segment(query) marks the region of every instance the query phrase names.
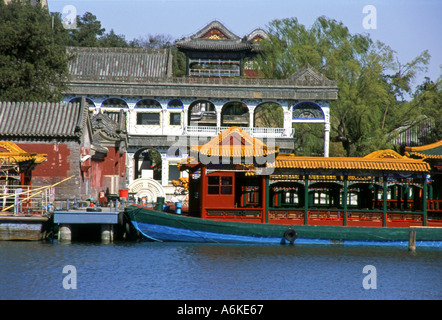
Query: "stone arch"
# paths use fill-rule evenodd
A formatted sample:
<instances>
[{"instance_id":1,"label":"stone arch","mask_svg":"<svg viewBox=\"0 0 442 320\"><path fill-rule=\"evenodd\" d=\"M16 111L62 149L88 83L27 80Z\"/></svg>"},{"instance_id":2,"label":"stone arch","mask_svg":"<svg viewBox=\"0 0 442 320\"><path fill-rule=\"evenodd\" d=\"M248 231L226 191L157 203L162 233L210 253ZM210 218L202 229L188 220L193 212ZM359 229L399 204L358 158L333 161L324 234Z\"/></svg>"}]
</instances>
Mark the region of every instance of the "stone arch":
<instances>
[{"instance_id":1,"label":"stone arch","mask_svg":"<svg viewBox=\"0 0 442 320\"><path fill-rule=\"evenodd\" d=\"M188 125L197 125L212 126L216 126L216 107L211 101L207 100L196 100L189 105L188 110Z\"/></svg>"},{"instance_id":2,"label":"stone arch","mask_svg":"<svg viewBox=\"0 0 442 320\"><path fill-rule=\"evenodd\" d=\"M154 148L145 147L138 150L134 155L134 179L145 178L150 178L154 180L161 181L161 177L162 161L161 154Z\"/></svg>"},{"instance_id":3,"label":"stone arch","mask_svg":"<svg viewBox=\"0 0 442 320\"><path fill-rule=\"evenodd\" d=\"M157 197L161 197L165 198L165 192L163 188L159 182L153 179L149 178L140 178L133 181L128 187L130 193L135 195L136 199L147 198L148 203L156 201Z\"/></svg>"},{"instance_id":4,"label":"stone arch","mask_svg":"<svg viewBox=\"0 0 442 320\"><path fill-rule=\"evenodd\" d=\"M89 98L85 98L86 104L88 105L89 109L94 109L95 107L95 103ZM75 98L70 99L68 103L81 103L82 97L75 97Z\"/></svg>"},{"instance_id":5,"label":"stone arch","mask_svg":"<svg viewBox=\"0 0 442 320\"><path fill-rule=\"evenodd\" d=\"M231 127L232 126L245 127L249 127L249 119L250 119L249 115L250 111L247 105L240 101L230 101L223 105L221 112L221 126Z\"/></svg>"},{"instance_id":6,"label":"stone arch","mask_svg":"<svg viewBox=\"0 0 442 320\"><path fill-rule=\"evenodd\" d=\"M184 107L183 102L179 99L173 99L169 101L167 107L169 109L183 109Z\"/></svg>"},{"instance_id":7,"label":"stone arch","mask_svg":"<svg viewBox=\"0 0 442 320\"><path fill-rule=\"evenodd\" d=\"M254 127L280 128L284 128L284 109L279 103L270 101L268 102L264 102L260 104L255 108L254 113Z\"/></svg>"},{"instance_id":8,"label":"stone arch","mask_svg":"<svg viewBox=\"0 0 442 320\"><path fill-rule=\"evenodd\" d=\"M321 107L315 103L311 102L301 102L292 107L292 119L295 120L319 120L323 122L325 119L325 115Z\"/></svg>"},{"instance_id":9,"label":"stone arch","mask_svg":"<svg viewBox=\"0 0 442 320\"><path fill-rule=\"evenodd\" d=\"M148 98L137 101L135 108L139 108L156 109L162 109L162 107L161 103L154 99Z\"/></svg>"},{"instance_id":10,"label":"stone arch","mask_svg":"<svg viewBox=\"0 0 442 320\"><path fill-rule=\"evenodd\" d=\"M101 104L101 108L112 108L123 109L127 109L129 108L127 102L124 100L120 98L107 98L109 99L105 99Z\"/></svg>"}]
</instances>

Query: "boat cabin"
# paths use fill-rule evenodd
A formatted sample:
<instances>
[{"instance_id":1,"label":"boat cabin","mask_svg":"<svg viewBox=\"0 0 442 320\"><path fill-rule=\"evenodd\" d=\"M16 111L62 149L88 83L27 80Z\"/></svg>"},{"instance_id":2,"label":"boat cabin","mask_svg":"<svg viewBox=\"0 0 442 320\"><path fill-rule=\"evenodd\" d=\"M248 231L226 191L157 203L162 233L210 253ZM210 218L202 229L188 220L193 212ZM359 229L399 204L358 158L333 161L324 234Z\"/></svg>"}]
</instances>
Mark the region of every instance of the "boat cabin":
<instances>
[{"instance_id":1,"label":"boat cabin","mask_svg":"<svg viewBox=\"0 0 442 320\"><path fill-rule=\"evenodd\" d=\"M403 156L392 150L380 150L363 157L298 157L292 154L280 154L278 147L252 137L237 126L225 130L205 145L191 146L190 157L180 164L180 170L187 170L189 174L189 214L207 219L218 220L297 225L296 224L341 226L368 226L399 227L422 226L442 226L442 211L428 207L431 196L437 192L427 192L434 189L431 178L429 180L430 166L424 161Z\"/></svg>"}]
</instances>

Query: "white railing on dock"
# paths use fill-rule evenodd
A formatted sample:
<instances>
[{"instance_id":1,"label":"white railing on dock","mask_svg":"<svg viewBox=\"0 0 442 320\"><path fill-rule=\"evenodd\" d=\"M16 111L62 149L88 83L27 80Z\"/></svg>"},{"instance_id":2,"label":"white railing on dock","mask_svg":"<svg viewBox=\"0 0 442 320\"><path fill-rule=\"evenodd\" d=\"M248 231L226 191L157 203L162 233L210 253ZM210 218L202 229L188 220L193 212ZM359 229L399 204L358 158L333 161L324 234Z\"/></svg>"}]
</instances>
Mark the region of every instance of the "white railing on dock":
<instances>
[{"instance_id":1,"label":"white railing on dock","mask_svg":"<svg viewBox=\"0 0 442 320\"><path fill-rule=\"evenodd\" d=\"M247 127L239 127L245 132L253 137L265 137L274 138L285 137L289 138L294 136L294 129L276 128ZM218 134L224 130L228 129L229 127L204 126L187 126L186 131L187 134L193 136L214 136Z\"/></svg>"}]
</instances>

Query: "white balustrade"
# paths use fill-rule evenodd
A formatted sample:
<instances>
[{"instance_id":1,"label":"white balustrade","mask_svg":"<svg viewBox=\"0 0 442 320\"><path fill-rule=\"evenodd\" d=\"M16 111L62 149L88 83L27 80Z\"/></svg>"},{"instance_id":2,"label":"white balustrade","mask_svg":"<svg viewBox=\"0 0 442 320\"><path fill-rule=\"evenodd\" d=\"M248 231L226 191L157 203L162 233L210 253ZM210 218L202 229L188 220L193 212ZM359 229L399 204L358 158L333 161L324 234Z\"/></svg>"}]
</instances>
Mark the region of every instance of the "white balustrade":
<instances>
[{"instance_id":1,"label":"white balustrade","mask_svg":"<svg viewBox=\"0 0 442 320\"><path fill-rule=\"evenodd\" d=\"M239 127L248 134L254 137L271 137L276 138L281 137L285 137L289 138L294 136L294 129L276 128L247 127ZM224 130L228 129L229 127L202 126L201 126L186 126L186 133L191 136L215 136Z\"/></svg>"}]
</instances>

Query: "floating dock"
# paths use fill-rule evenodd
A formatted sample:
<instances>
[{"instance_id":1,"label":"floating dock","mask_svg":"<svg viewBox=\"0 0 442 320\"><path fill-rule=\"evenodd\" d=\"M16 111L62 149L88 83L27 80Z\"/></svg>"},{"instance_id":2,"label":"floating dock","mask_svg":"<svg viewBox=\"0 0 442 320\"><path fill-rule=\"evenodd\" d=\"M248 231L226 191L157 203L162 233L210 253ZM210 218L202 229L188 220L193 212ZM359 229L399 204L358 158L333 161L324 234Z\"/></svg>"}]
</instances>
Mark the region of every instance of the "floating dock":
<instances>
[{"instance_id":1,"label":"floating dock","mask_svg":"<svg viewBox=\"0 0 442 320\"><path fill-rule=\"evenodd\" d=\"M110 242L114 241L115 237L116 226L121 225L123 217L123 212L113 211L109 208L87 208L89 209L77 210L55 211L54 214L54 224L59 224L58 240L62 242L70 242L77 237L85 236L89 236L93 233L100 232L100 238L102 242Z\"/></svg>"}]
</instances>

